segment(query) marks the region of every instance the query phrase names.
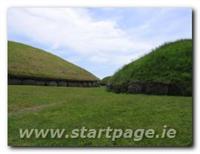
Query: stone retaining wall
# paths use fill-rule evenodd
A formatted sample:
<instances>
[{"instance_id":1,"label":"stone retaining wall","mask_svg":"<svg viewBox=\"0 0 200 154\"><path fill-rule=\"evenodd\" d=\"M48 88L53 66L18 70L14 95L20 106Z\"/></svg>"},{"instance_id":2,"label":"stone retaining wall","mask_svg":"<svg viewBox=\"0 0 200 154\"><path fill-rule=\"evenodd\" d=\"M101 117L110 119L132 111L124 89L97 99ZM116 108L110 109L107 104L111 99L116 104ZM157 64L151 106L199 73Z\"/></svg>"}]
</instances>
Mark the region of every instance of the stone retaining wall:
<instances>
[{"instance_id":1,"label":"stone retaining wall","mask_svg":"<svg viewBox=\"0 0 200 154\"><path fill-rule=\"evenodd\" d=\"M131 82L131 83L116 85L118 84L111 84L107 85L107 89L108 91L112 91L118 93L128 93L139 94L139 93L143 94L147 94L164 95L175 95L188 96L192 96L192 85L191 83L183 84L169 84L154 82Z\"/></svg>"},{"instance_id":2,"label":"stone retaining wall","mask_svg":"<svg viewBox=\"0 0 200 154\"><path fill-rule=\"evenodd\" d=\"M99 86L99 82L97 81L84 81L62 80L45 79L33 78L16 77L8 77L8 84L11 85L31 85L48 86L54 86L71 87L97 87Z\"/></svg>"}]
</instances>

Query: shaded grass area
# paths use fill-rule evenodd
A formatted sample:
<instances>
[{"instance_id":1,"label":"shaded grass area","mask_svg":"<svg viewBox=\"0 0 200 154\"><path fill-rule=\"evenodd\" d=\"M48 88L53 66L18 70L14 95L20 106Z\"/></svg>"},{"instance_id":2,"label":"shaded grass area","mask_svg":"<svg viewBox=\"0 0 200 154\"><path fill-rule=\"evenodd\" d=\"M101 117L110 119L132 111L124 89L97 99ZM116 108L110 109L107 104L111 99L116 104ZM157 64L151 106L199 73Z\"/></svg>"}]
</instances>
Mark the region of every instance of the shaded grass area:
<instances>
[{"instance_id":1,"label":"shaded grass area","mask_svg":"<svg viewBox=\"0 0 200 154\"><path fill-rule=\"evenodd\" d=\"M82 88L50 87L28 86L9 86L9 92L8 101L9 105L8 109L9 113L8 117L9 135L8 144L14 146L190 146L192 143L192 97L164 96L122 94L117 94L105 91L105 88ZM114 141L105 138L97 139L51 139L50 137L45 139L37 139L33 138L27 139L19 139L18 128L65 128L70 131L70 130L84 126L88 128L105 128L109 126L112 128L120 128L124 129L129 128L133 129L142 128L152 128L159 132L162 130L163 125L176 129L178 133L175 139L146 139L136 142L131 139L125 139L121 138Z\"/></svg>"}]
</instances>

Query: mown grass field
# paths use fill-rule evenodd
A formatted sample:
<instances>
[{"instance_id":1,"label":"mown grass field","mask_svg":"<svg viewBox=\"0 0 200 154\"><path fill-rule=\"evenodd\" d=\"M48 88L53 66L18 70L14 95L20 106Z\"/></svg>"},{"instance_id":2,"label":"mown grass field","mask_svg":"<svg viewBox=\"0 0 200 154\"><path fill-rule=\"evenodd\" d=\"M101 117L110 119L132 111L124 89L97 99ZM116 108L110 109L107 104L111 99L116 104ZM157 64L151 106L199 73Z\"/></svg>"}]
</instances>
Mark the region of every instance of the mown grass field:
<instances>
[{"instance_id":1,"label":"mown grass field","mask_svg":"<svg viewBox=\"0 0 200 154\"><path fill-rule=\"evenodd\" d=\"M87 88L51 87L29 86L8 86L8 110L9 112L8 117L9 135L8 144L12 146L143 146L192 146L192 97L166 96L162 96L144 95L140 94L136 95L130 94L116 94L111 92L107 92L104 88ZM142 128L152 128L157 130L158 132L162 129L163 125L166 125L177 130L177 136L173 139L146 139L136 142L131 139L118 139L113 142L109 139L102 138L100 139L53 139L49 138L43 139L37 139L33 138L27 139L19 139L18 128L64 128L70 130L84 126L88 128L105 128L109 126L113 128L120 128L124 129L129 128L133 129Z\"/></svg>"}]
</instances>

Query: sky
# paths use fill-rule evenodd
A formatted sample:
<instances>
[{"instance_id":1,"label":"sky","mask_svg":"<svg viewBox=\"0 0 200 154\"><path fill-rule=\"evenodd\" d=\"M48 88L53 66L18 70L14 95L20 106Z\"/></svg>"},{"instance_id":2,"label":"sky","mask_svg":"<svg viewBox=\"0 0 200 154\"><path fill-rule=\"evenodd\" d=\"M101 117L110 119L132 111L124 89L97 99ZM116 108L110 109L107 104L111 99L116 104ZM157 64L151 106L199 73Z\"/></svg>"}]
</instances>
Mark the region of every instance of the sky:
<instances>
[{"instance_id":1,"label":"sky","mask_svg":"<svg viewBox=\"0 0 200 154\"><path fill-rule=\"evenodd\" d=\"M24 43L42 49L84 68L100 78L112 75L123 66L148 53L153 49L166 42L174 41L178 39L188 38L192 38L192 8L10 8L8 11L8 28L8 40Z\"/></svg>"}]
</instances>

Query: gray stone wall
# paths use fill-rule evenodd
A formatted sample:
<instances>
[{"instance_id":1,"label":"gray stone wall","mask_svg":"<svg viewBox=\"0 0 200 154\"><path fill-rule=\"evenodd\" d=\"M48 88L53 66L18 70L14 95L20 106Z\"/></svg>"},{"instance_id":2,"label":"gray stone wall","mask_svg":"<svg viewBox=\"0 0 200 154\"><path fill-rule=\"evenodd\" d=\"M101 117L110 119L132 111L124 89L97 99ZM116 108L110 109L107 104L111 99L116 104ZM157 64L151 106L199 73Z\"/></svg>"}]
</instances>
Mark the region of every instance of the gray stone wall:
<instances>
[{"instance_id":1,"label":"gray stone wall","mask_svg":"<svg viewBox=\"0 0 200 154\"><path fill-rule=\"evenodd\" d=\"M97 87L99 86L99 82L97 81L78 81L62 80L52 80L46 79L26 78L9 77L8 80L8 84L11 85L31 85L48 86L53 86L70 87Z\"/></svg>"},{"instance_id":2,"label":"gray stone wall","mask_svg":"<svg viewBox=\"0 0 200 154\"><path fill-rule=\"evenodd\" d=\"M122 93L143 94L163 95L175 95L188 96L192 96L192 83L183 84L179 83L170 84L154 82L141 82L135 81L137 82L133 82L124 84L116 85L118 84L111 84L107 85L107 89L108 91L112 91L116 93Z\"/></svg>"}]
</instances>

